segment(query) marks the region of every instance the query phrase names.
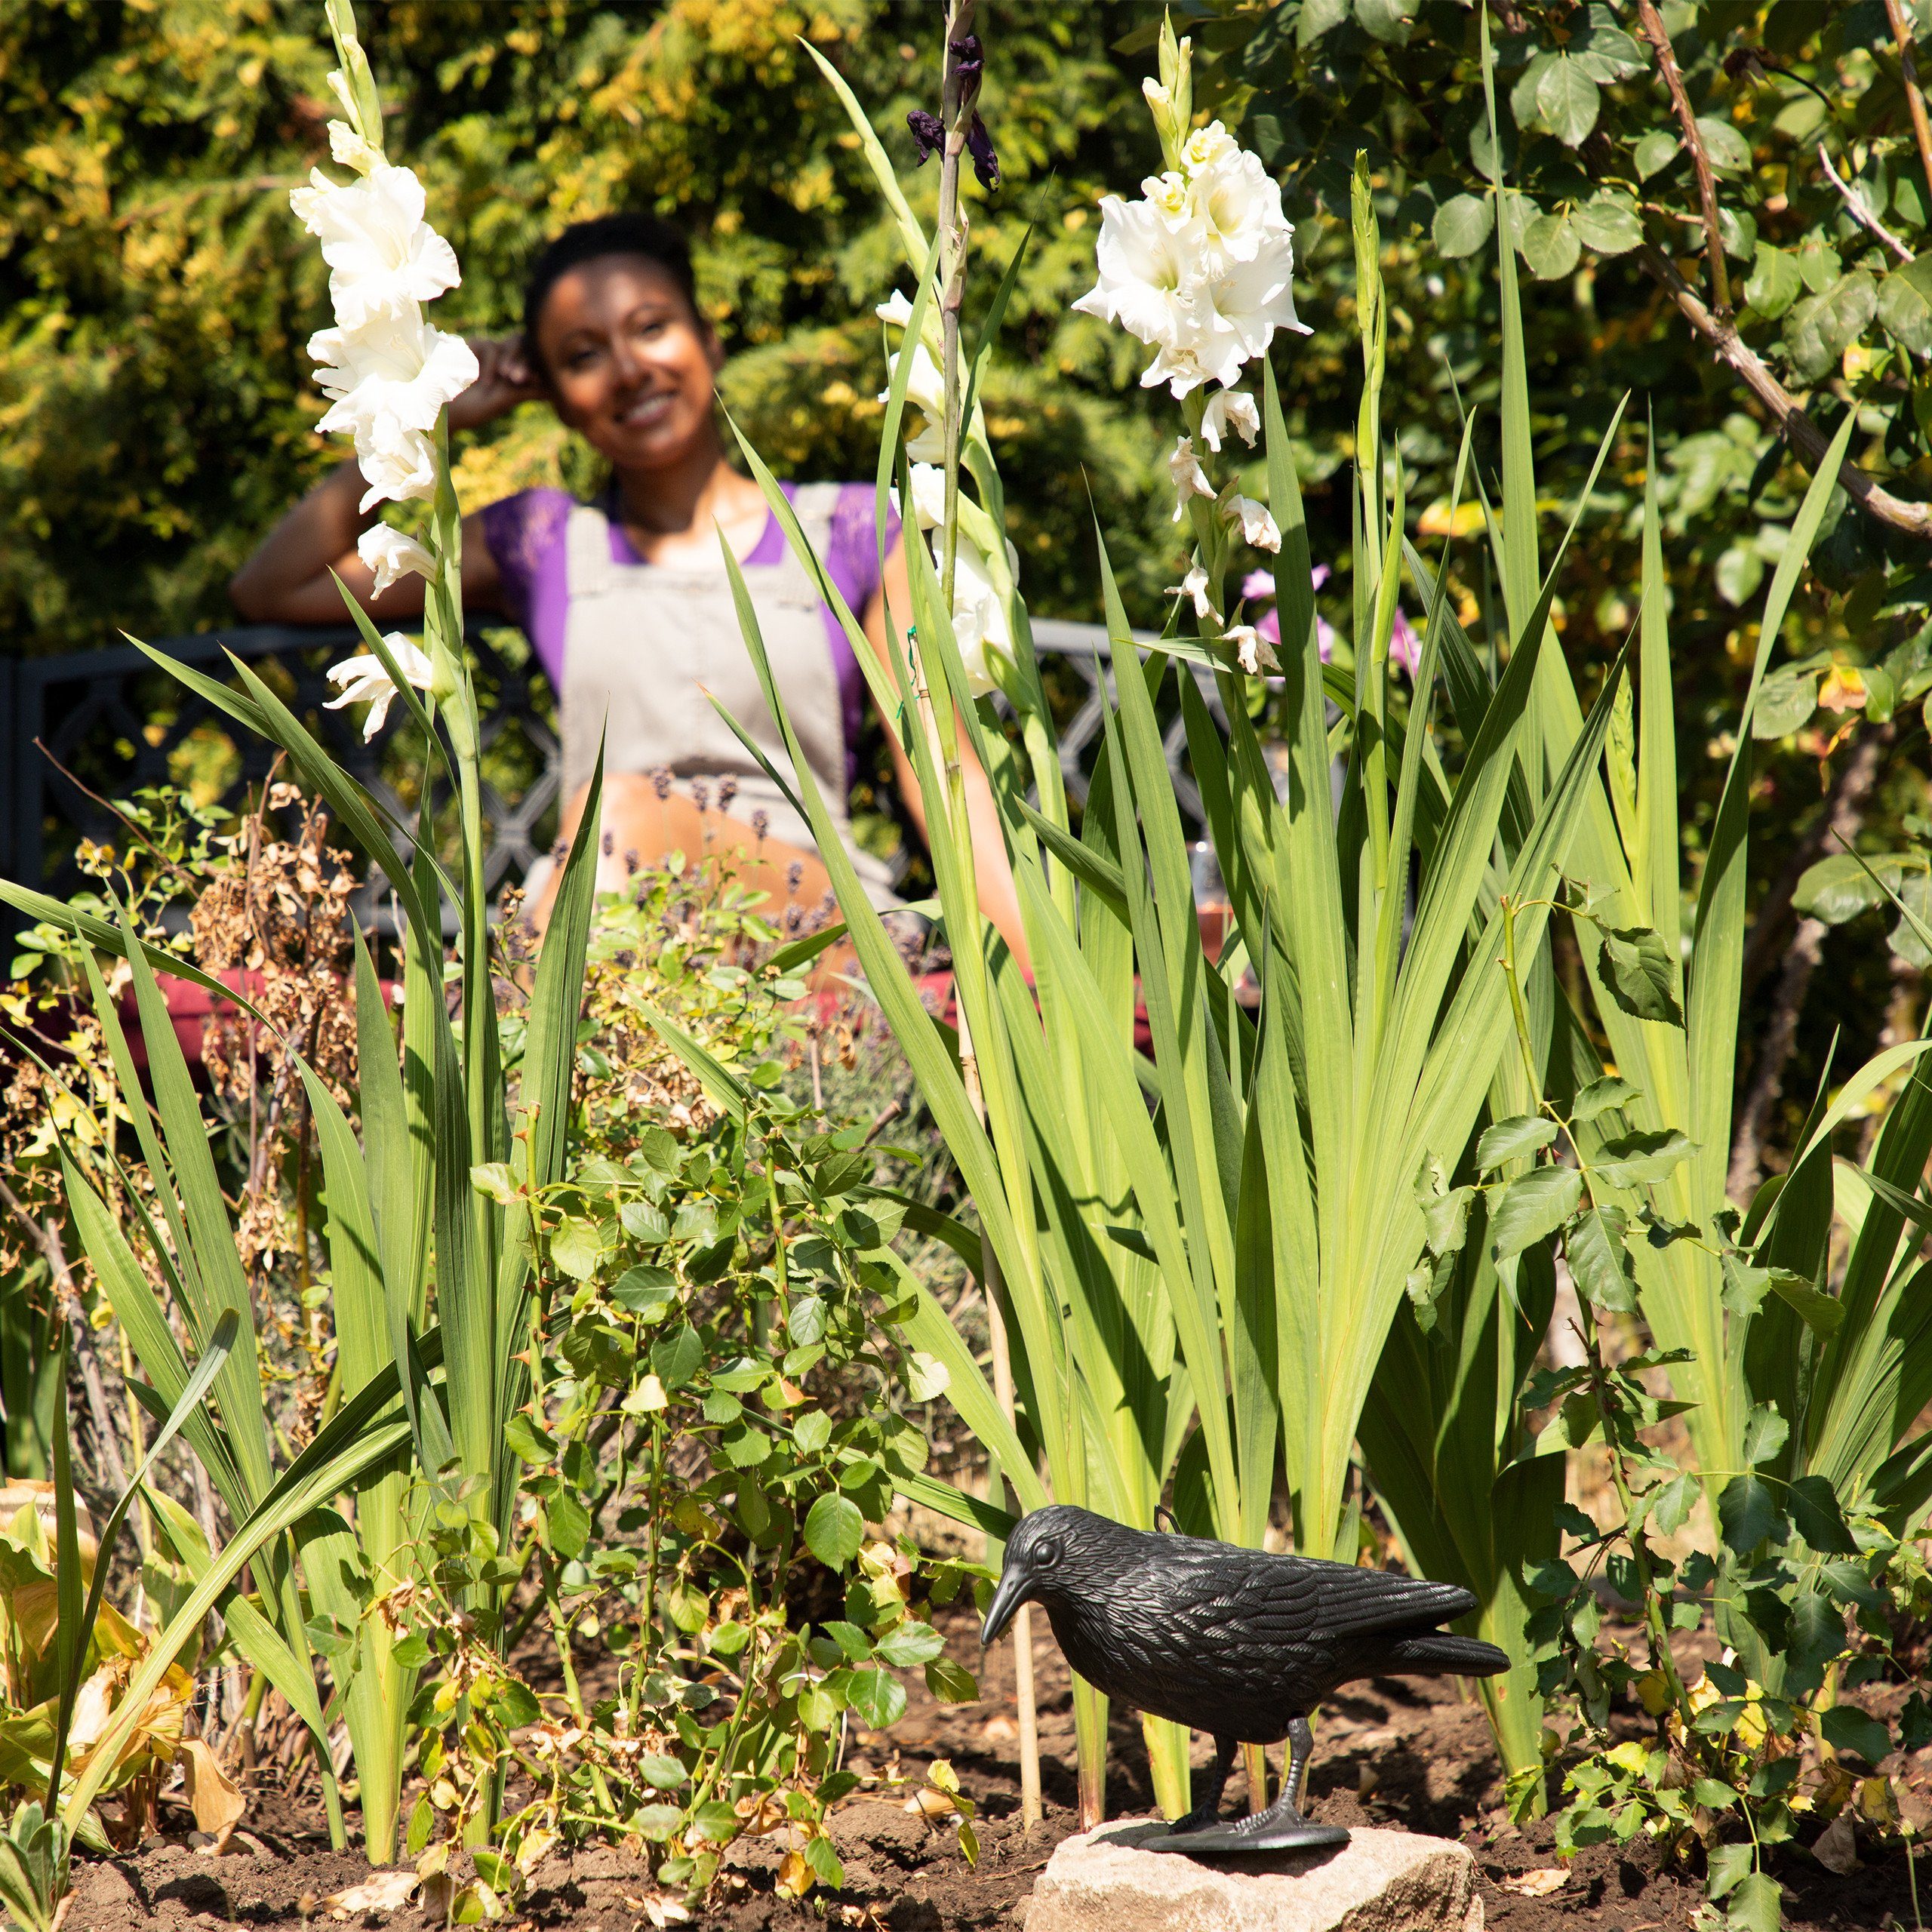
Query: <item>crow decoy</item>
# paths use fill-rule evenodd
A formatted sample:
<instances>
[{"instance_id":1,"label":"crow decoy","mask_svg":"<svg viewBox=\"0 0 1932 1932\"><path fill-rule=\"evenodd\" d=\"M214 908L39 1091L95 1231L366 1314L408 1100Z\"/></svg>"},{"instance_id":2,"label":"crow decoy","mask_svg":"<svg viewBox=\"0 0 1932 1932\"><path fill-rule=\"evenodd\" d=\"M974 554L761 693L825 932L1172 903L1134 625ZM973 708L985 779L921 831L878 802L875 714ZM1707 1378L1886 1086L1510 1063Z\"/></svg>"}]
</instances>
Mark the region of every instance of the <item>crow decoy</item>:
<instances>
[{"instance_id":1,"label":"crow decoy","mask_svg":"<svg viewBox=\"0 0 1932 1932\"><path fill-rule=\"evenodd\" d=\"M1307 1714L1342 1684L1380 1675L1491 1675L1508 1666L1500 1648L1435 1627L1477 1607L1475 1595L1458 1586L1183 1536L1139 1532L1074 1506L1054 1505L1026 1515L1008 1541L1002 1574L983 1622L983 1645L996 1640L1024 1601L1041 1603L1070 1666L1109 1697L1213 1736L1216 1755L1206 1796L1165 1835L1141 1848L1199 1854L1309 1849L1346 1841L1346 1829L1309 1823L1297 1808L1313 1742ZM1227 1826L1218 1823L1220 1803L1238 1743L1268 1744L1289 1740L1290 1762L1276 1803Z\"/></svg>"}]
</instances>

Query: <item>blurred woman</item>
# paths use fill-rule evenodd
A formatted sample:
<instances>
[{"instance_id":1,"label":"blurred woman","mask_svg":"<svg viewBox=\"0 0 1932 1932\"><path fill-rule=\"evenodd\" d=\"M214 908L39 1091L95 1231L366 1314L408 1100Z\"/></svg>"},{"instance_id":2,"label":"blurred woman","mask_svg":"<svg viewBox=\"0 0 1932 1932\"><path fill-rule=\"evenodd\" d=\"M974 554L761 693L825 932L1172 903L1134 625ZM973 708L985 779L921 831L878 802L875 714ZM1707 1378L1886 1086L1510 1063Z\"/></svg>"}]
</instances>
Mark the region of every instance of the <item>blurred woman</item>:
<instances>
[{"instance_id":1,"label":"blurred woman","mask_svg":"<svg viewBox=\"0 0 1932 1932\"><path fill-rule=\"evenodd\" d=\"M811 829L712 707L715 696L783 772L787 758L743 642L719 545L721 536L740 565L777 683L810 768L867 894L882 909L894 903L884 864L853 842L846 811L869 693L849 638L792 550L758 486L726 462L715 404L722 347L697 306L688 248L678 230L649 215L626 213L572 225L549 244L531 269L520 337L474 343L481 373L448 411L452 431L475 429L526 401L543 401L608 461L611 481L593 503L553 488L524 490L464 518L462 583L466 608L497 611L524 629L558 697L563 755L561 838L574 835L601 737L606 749L600 881L617 890L631 860L653 864L669 851L736 853L740 876L780 907L788 896L812 906L829 886ZM334 472L286 515L232 582L236 609L251 621L330 624L343 616L332 571L377 620L406 620L423 609L423 579L386 571L374 517L358 509L361 481L352 461ZM793 512L877 654L884 652L886 597L903 621L909 608L903 548L895 536L881 576L871 484L786 485ZM976 765L965 774L982 904L1017 951L1021 946L1017 902L986 780ZM909 762L894 743L892 761L905 807L923 835L926 811ZM546 917L555 878L537 883L535 915Z\"/></svg>"}]
</instances>

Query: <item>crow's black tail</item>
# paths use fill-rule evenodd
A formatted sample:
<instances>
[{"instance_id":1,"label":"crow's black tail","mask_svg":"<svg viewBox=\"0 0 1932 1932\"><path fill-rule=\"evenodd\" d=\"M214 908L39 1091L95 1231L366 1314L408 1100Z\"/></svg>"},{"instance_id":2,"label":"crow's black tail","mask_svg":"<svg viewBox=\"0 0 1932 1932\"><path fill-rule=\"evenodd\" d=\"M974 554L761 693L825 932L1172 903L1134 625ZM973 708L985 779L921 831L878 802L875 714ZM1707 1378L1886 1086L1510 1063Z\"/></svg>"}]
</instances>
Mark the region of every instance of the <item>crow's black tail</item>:
<instances>
[{"instance_id":1,"label":"crow's black tail","mask_svg":"<svg viewBox=\"0 0 1932 1932\"><path fill-rule=\"evenodd\" d=\"M1389 1674L1449 1675L1484 1676L1500 1673L1509 1667L1509 1658L1501 1649L1486 1641L1452 1633L1434 1630L1392 1637L1378 1667Z\"/></svg>"}]
</instances>

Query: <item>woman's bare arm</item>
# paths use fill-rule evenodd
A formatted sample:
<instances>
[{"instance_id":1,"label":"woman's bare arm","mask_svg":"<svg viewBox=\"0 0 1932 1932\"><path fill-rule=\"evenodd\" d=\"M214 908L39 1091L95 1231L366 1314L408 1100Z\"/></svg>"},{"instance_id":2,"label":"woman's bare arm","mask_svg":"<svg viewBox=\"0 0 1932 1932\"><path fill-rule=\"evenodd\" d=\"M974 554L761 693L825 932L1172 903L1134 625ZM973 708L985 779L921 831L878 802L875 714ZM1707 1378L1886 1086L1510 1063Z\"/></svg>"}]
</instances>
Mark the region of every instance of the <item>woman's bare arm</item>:
<instances>
[{"instance_id":1,"label":"woman's bare arm","mask_svg":"<svg viewBox=\"0 0 1932 1932\"><path fill-rule=\"evenodd\" d=\"M986 776L968 745L961 743L961 772L973 844L976 879L982 909L1005 940L1023 971L1031 969L1015 883L1008 862L998 811ZM900 622L912 608L903 537L888 557L881 589L869 601L863 620L864 633L881 663L888 663L885 613L888 600ZM894 772L903 799L922 838L928 838L927 810L909 758L889 730L888 737Z\"/></svg>"},{"instance_id":2,"label":"woman's bare arm","mask_svg":"<svg viewBox=\"0 0 1932 1932\"><path fill-rule=\"evenodd\" d=\"M352 461L340 466L286 513L230 582L230 597L239 614L253 622L321 625L340 623L346 615L332 571L374 619L405 619L422 612L424 585L421 578L407 574L377 598L371 573L357 554L357 540L379 519L377 511L359 509L364 480ZM546 394L514 342L478 340L471 343L480 365L478 377L449 408L450 426L457 432L478 426L519 404ZM466 605L495 608L500 586L495 565L483 540L479 515L464 519L463 587Z\"/></svg>"}]
</instances>

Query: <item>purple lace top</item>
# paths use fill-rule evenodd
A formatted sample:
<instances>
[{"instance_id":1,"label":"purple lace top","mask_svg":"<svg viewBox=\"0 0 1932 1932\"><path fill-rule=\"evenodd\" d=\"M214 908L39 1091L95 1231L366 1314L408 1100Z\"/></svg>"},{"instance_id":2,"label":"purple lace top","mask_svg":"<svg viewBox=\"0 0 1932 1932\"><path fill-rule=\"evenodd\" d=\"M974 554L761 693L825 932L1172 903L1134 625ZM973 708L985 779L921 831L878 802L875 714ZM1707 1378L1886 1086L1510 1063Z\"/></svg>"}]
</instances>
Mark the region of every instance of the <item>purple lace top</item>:
<instances>
[{"instance_id":1,"label":"purple lace top","mask_svg":"<svg viewBox=\"0 0 1932 1932\"><path fill-rule=\"evenodd\" d=\"M523 491L486 506L481 513L484 538L498 571L506 614L523 629L554 690L561 691L569 598L565 528L577 500L561 488L539 488ZM860 620L880 581L874 529L874 490L869 484L851 483L842 486L831 522L825 565L849 608ZM840 696L849 781L857 776L858 744L863 721L866 686L851 642L829 605L821 612ZM776 515L768 515L765 529L755 547L740 561L747 565L770 565L782 561L786 540ZM611 558L619 565L648 569L614 515L609 519ZM888 527L888 548L897 538L896 517ZM782 485L790 499L795 486Z\"/></svg>"}]
</instances>

